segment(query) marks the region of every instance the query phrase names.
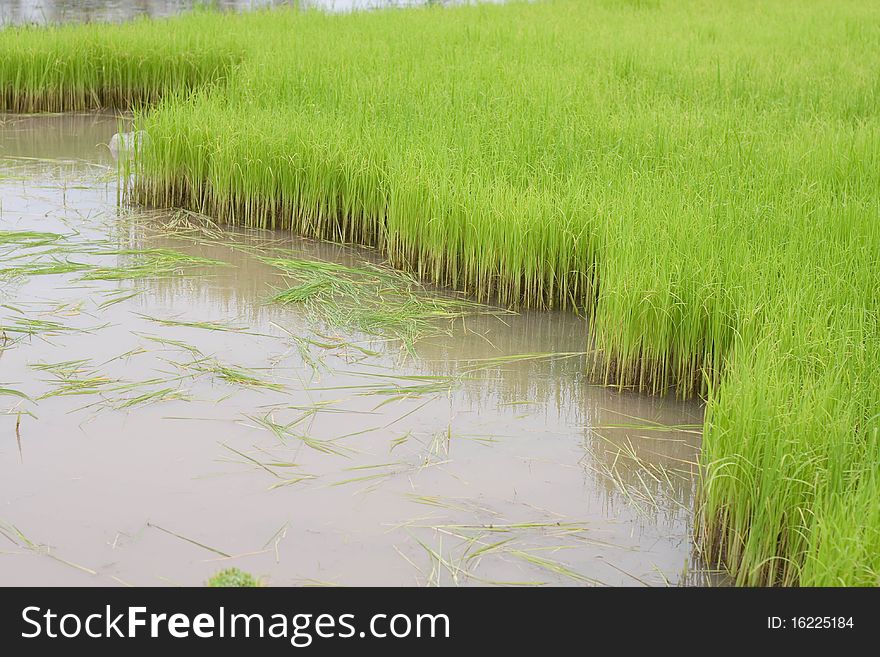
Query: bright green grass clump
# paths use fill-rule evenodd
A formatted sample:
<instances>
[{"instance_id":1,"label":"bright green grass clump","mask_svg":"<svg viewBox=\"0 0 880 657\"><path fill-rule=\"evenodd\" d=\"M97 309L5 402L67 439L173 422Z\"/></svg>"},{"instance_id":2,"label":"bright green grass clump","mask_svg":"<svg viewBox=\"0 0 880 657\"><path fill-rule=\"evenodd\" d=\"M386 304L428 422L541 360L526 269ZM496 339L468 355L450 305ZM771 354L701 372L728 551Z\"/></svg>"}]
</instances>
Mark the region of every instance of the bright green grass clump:
<instances>
[{"instance_id":1,"label":"bright green grass clump","mask_svg":"<svg viewBox=\"0 0 880 657\"><path fill-rule=\"evenodd\" d=\"M152 21L143 19L109 29L101 24L60 26L49 29L31 26L3 28L0 34L0 111L26 112L43 111L71 111L109 107L130 108L157 101L162 96L199 87L222 78L240 58L241 50L226 36L230 30L224 23L224 16L211 12L195 11L183 20Z\"/></svg>"},{"instance_id":2,"label":"bright green grass clump","mask_svg":"<svg viewBox=\"0 0 880 657\"><path fill-rule=\"evenodd\" d=\"M261 583L250 574L237 568L231 568L220 571L207 580L207 587L233 587L237 588L250 587L260 587Z\"/></svg>"},{"instance_id":3,"label":"bright green grass clump","mask_svg":"<svg viewBox=\"0 0 880 657\"><path fill-rule=\"evenodd\" d=\"M364 332L368 334L401 340L405 347L410 350L417 340L430 334L443 332L443 325L468 315L481 314L504 314L501 310L493 311L482 305L460 299L432 294L409 275L387 268L374 265L358 267L349 267L334 263L290 258L264 258L265 262L283 271L293 284L289 287L277 292L271 300L278 303L303 305L313 316L331 326L339 326Z\"/></svg>"},{"instance_id":4,"label":"bright green grass clump","mask_svg":"<svg viewBox=\"0 0 880 657\"><path fill-rule=\"evenodd\" d=\"M291 229L306 235L376 244L395 265L478 296L525 305L583 307L592 315L597 375L623 386L704 394L708 398L703 455L705 473L699 529L709 555L730 567L740 584L879 584L880 578L880 164L880 5L852 0L814 0L808 2L561 0L494 6L378 11L346 16L281 10L234 17L199 14L166 22L113 27L0 32L0 63L7 101L30 97L52 109L56 97L95 83L64 76L44 85L34 71L72 70L83 60L115 70L150 43L175 62L191 57L238 62L211 85L169 71L158 91L173 90L137 120L152 141L139 163L134 198L152 205L182 205L237 224ZM85 56L77 35L100 34L115 48ZM132 88L151 89L151 77L130 67ZM224 31L224 42L189 50L202 36Z\"/></svg>"}]
</instances>

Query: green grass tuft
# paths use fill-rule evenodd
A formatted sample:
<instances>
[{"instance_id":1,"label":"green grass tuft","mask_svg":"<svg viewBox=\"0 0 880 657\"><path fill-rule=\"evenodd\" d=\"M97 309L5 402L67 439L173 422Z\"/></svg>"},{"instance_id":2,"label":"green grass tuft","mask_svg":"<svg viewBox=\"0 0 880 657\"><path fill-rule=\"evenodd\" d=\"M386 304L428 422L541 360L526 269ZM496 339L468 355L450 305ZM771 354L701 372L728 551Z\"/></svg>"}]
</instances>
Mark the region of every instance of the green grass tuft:
<instances>
[{"instance_id":1,"label":"green grass tuft","mask_svg":"<svg viewBox=\"0 0 880 657\"><path fill-rule=\"evenodd\" d=\"M233 587L237 588L252 587L258 587L262 586L261 582L250 574L237 568L231 568L220 571L212 576L205 584L209 587Z\"/></svg>"}]
</instances>

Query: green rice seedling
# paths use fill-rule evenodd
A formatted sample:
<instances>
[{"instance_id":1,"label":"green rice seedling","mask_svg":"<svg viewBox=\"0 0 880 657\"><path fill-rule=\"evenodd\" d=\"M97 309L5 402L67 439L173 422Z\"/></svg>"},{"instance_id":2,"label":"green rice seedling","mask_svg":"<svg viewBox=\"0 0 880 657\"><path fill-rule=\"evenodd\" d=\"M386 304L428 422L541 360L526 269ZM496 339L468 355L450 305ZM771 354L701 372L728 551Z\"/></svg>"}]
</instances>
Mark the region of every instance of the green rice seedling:
<instances>
[{"instance_id":1,"label":"green rice seedling","mask_svg":"<svg viewBox=\"0 0 880 657\"><path fill-rule=\"evenodd\" d=\"M146 353L146 350L142 347L139 346L110 358L99 365L99 367L107 365L114 362L123 360L127 361L132 357Z\"/></svg>"},{"instance_id":2,"label":"green rice seedling","mask_svg":"<svg viewBox=\"0 0 880 657\"><path fill-rule=\"evenodd\" d=\"M264 549L268 548L271 544L273 547L276 563L280 563L279 545L286 537L289 526L289 522L285 522L269 539L263 546Z\"/></svg>"},{"instance_id":3,"label":"green rice seedling","mask_svg":"<svg viewBox=\"0 0 880 657\"><path fill-rule=\"evenodd\" d=\"M177 377L155 378L139 381L130 381L105 375L100 372L100 367L110 363L144 353L143 348L137 347L95 366L90 359L81 359L51 363L30 363L29 368L52 375L46 382L51 388L36 399L41 400L54 397L96 395L100 397L99 401L89 404L83 408L101 406L112 409L121 410L156 402L189 399L187 392L179 387L170 385L192 378L192 374Z\"/></svg>"},{"instance_id":4,"label":"green rice seedling","mask_svg":"<svg viewBox=\"0 0 880 657\"><path fill-rule=\"evenodd\" d=\"M16 236L20 239L14 242L17 246L50 243L52 248L36 253L23 253L16 258L4 258L8 266L0 267L0 278L19 278L38 275L80 274L80 280L137 280L176 276L191 273L197 268L228 266L228 263L189 255L170 249L122 249L94 242L55 244L61 236L36 233ZM111 266L81 262L70 259L73 254L90 256L119 258L118 264ZM113 303L124 300L118 292L118 296Z\"/></svg>"},{"instance_id":5,"label":"green rice seedling","mask_svg":"<svg viewBox=\"0 0 880 657\"><path fill-rule=\"evenodd\" d=\"M321 355L315 355L315 350L321 350L317 353L326 352L332 352L343 357L348 363L359 362L365 359L380 356L381 352L370 349L349 339L337 336L329 336L322 333L311 332L307 335L299 335L293 331L274 322L269 323L286 335L295 345L303 362L309 366L314 373L329 369Z\"/></svg>"},{"instance_id":6,"label":"green rice seedling","mask_svg":"<svg viewBox=\"0 0 880 657\"><path fill-rule=\"evenodd\" d=\"M410 493L405 496L416 503L456 511L462 511L472 513L478 513L486 515L499 515L493 510L485 507L466 499L454 500L431 495L423 495Z\"/></svg>"},{"instance_id":7,"label":"green rice seedling","mask_svg":"<svg viewBox=\"0 0 880 657\"><path fill-rule=\"evenodd\" d=\"M679 496L674 493L683 486L691 486L693 471L697 469L697 463L681 461L681 467L669 467L645 459L643 453L635 448L629 439L621 442L615 441L608 441L613 457L608 464L605 459L594 459L589 467L599 475L612 483L617 491L629 502L631 506L646 518L655 517L666 505L680 506ZM691 508L682 508L687 513L691 512Z\"/></svg>"},{"instance_id":8,"label":"green rice seedling","mask_svg":"<svg viewBox=\"0 0 880 657\"><path fill-rule=\"evenodd\" d=\"M329 336L318 333L316 335L319 340L309 340L310 344L323 349L334 350L352 350L357 352L364 357L375 357L380 356L382 352L365 347L361 344L343 338L338 336Z\"/></svg>"},{"instance_id":9,"label":"green rice seedling","mask_svg":"<svg viewBox=\"0 0 880 657\"><path fill-rule=\"evenodd\" d=\"M0 105L15 110L56 110L106 105L136 109L136 126L150 134L150 146L137 154L128 200L156 207L183 207L227 224L289 230L306 236L378 246L391 264L423 280L504 304L578 309L590 318L590 335L583 337L590 375L621 388L701 396L706 399L698 532L707 558L732 571L739 584L876 584L879 518L876 435L880 428L880 299L875 272L880 268L879 178L880 126L875 73L880 64L875 31L880 5L852 0L738 2L703 0L644 4L548 0L540 2L327 15L293 8L231 16L199 12L167 22L141 20L126 25L7 29L0 31ZM388 290L387 280L355 274L294 266L295 285L281 298L368 332L391 330L409 340L450 309L382 294L375 305L357 307L366 289Z\"/></svg>"},{"instance_id":10,"label":"green rice seedling","mask_svg":"<svg viewBox=\"0 0 880 657\"><path fill-rule=\"evenodd\" d=\"M224 443L221 443L221 446L230 451L236 454L248 462L253 464L267 472L278 479L282 479L282 477L264 463L257 460L240 451L235 449Z\"/></svg>"},{"instance_id":11,"label":"green rice seedling","mask_svg":"<svg viewBox=\"0 0 880 657\"><path fill-rule=\"evenodd\" d=\"M81 272L89 270L93 267L86 263L77 262L66 259L52 258L47 261L40 261L24 262L0 268L0 277L9 278L18 278L41 275L56 275Z\"/></svg>"},{"instance_id":12,"label":"green rice seedling","mask_svg":"<svg viewBox=\"0 0 880 657\"><path fill-rule=\"evenodd\" d=\"M52 363L34 363L30 364L30 368L40 371L49 372L60 377L65 377L72 376L89 368L85 366L91 365L91 359L78 359L76 360L64 361Z\"/></svg>"},{"instance_id":13,"label":"green rice seedling","mask_svg":"<svg viewBox=\"0 0 880 657\"><path fill-rule=\"evenodd\" d=\"M8 26L0 32L0 110L16 112L52 111L71 111L109 107L139 106L156 100L161 96L217 82L225 76L238 59L240 49L231 37L234 31L222 28L222 16L213 12L196 11L188 15L175 27L175 19L165 22L137 20L108 31L101 24L61 25L46 29L29 26Z\"/></svg>"},{"instance_id":14,"label":"green rice seedling","mask_svg":"<svg viewBox=\"0 0 880 657\"><path fill-rule=\"evenodd\" d=\"M316 358L313 354L311 348L316 343L303 337L294 335L290 332L285 330L289 338L292 339L296 347L303 362L311 368L313 373L328 368L320 358Z\"/></svg>"},{"instance_id":15,"label":"green rice seedling","mask_svg":"<svg viewBox=\"0 0 880 657\"><path fill-rule=\"evenodd\" d=\"M11 322L0 324L0 330L5 334L21 337L41 336L45 338L67 333L92 333L105 327L106 325L84 328L78 328L54 321L25 318L17 318Z\"/></svg>"},{"instance_id":16,"label":"green rice seedling","mask_svg":"<svg viewBox=\"0 0 880 657\"><path fill-rule=\"evenodd\" d=\"M126 410L138 406L155 403L170 401L189 400L190 398L186 391L176 387L166 387L161 389L147 391L142 393L116 399L110 402L113 408L120 410ZM128 386L127 390L133 389Z\"/></svg>"},{"instance_id":17,"label":"green rice seedling","mask_svg":"<svg viewBox=\"0 0 880 657\"><path fill-rule=\"evenodd\" d=\"M14 389L4 387L0 387L0 395L13 396L25 399L30 398L26 394Z\"/></svg>"},{"instance_id":18,"label":"green rice seedling","mask_svg":"<svg viewBox=\"0 0 880 657\"><path fill-rule=\"evenodd\" d=\"M60 234L48 232L30 231L18 231L0 230L0 248L5 248L10 246L27 249L53 245L63 238Z\"/></svg>"},{"instance_id":19,"label":"green rice seedling","mask_svg":"<svg viewBox=\"0 0 880 657\"><path fill-rule=\"evenodd\" d=\"M105 300L97 304L97 310L103 310L118 303L124 302L141 295L143 291L125 291L121 291L105 294Z\"/></svg>"},{"instance_id":20,"label":"green rice seedling","mask_svg":"<svg viewBox=\"0 0 880 657\"><path fill-rule=\"evenodd\" d=\"M270 431L283 443L292 438L300 441L308 447L321 453L342 456L346 456L349 450L334 444L332 441L319 439L312 436L307 432L294 431L298 425L313 414L309 414L300 417L287 424L281 424L275 421L270 413L263 417L245 416L259 427Z\"/></svg>"},{"instance_id":21,"label":"green rice seedling","mask_svg":"<svg viewBox=\"0 0 880 657\"><path fill-rule=\"evenodd\" d=\"M537 555L531 552L523 550L510 550L509 554L528 563L563 577L586 584L604 586L604 584L598 580L574 571L569 567L561 562Z\"/></svg>"},{"instance_id":22,"label":"green rice seedling","mask_svg":"<svg viewBox=\"0 0 880 657\"><path fill-rule=\"evenodd\" d=\"M255 587L260 587L264 585L256 578L250 574L237 568L232 568L219 571L210 577L205 586L212 587L234 587L238 588Z\"/></svg>"},{"instance_id":23,"label":"green rice seedling","mask_svg":"<svg viewBox=\"0 0 880 657\"><path fill-rule=\"evenodd\" d=\"M97 266L83 267L88 270L80 276L81 280L138 280L177 276L189 273L195 268L229 266L228 263L190 255L169 249L123 249L111 252L98 252L91 255L115 255L130 260L114 266Z\"/></svg>"},{"instance_id":24,"label":"green rice seedling","mask_svg":"<svg viewBox=\"0 0 880 657\"><path fill-rule=\"evenodd\" d=\"M48 309L39 314L65 317L75 317L83 314L83 310L85 305L85 301L79 300L81 301L69 302L52 303Z\"/></svg>"},{"instance_id":25,"label":"green rice seedling","mask_svg":"<svg viewBox=\"0 0 880 657\"><path fill-rule=\"evenodd\" d=\"M448 572L453 584L459 585L469 579L486 584L518 586L540 586L549 583L545 581L499 582L479 576L477 572L483 560L496 559L507 561L514 560L536 567L557 577L589 585L605 585L599 580L577 572L562 562L540 555L541 552L556 552L574 547L573 545L547 545L540 547L526 543L527 533L520 533L498 540L490 533L476 527L451 525L425 526L406 522L405 527L412 528L420 527L432 529L434 533L440 535L439 548L435 550L414 536L415 541L430 555L432 567L429 576L425 576L429 585L440 585L440 572ZM443 536L452 538L458 542L443 552ZM417 568L424 576L425 572L404 556L410 564ZM446 507L455 510L456 505ZM524 523L527 529L532 523ZM516 525L510 525L511 530Z\"/></svg>"},{"instance_id":26,"label":"green rice seedling","mask_svg":"<svg viewBox=\"0 0 880 657\"><path fill-rule=\"evenodd\" d=\"M60 381L58 390L48 393L47 397L57 394L97 394L101 399L75 410L84 410L96 407L112 410L129 410L133 408L150 404L171 401L188 401L190 397L188 391L180 387L180 383L192 376L182 376L150 379L138 381L109 380L99 375L84 378Z\"/></svg>"},{"instance_id":27,"label":"green rice seedling","mask_svg":"<svg viewBox=\"0 0 880 657\"><path fill-rule=\"evenodd\" d=\"M334 486L338 486L347 485L353 483L362 483L371 482L371 486L364 490L368 491L374 489L373 483L374 484L382 483L400 473L397 472L376 472L378 473L373 473L351 477L336 481L329 485Z\"/></svg>"},{"instance_id":28,"label":"green rice seedling","mask_svg":"<svg viewBox=\"0 0 880 657\"><path fill-rule=\"evenodd\" d=\"M483 556L498 552L505 546L515 539L509 538L486 544L481 541L482 535L478 537L473 537L469 540L469 544L465 554L465 559L469 561L479 559ZM481 546L474 550L472 549L476 545Z\"/></svg>"},{"instance_id":29,"label":"green rice seedling","mask_svg":"<svg viewBox=\"0 0 880 657\"><path fill-rule=\"evenodd\" d=\"M358 473L353 476L338 480L328 484L333 487L357 483L370 483L367 487L360 490L359 493L365 493L374 491L383 483L395 477L417 473L427 467L440 465L450 462L447 460L426 460L414 463L406 461L366 465L347 468L343 471ZM368 474L358 474L364 471Z\"/></svg>"},{"instance_id":30,"label":"green rice seedling","mask_svg":"<svg viewBox=\"0 0 880 657\"><path fill-rule=\"evenodd\" d=\"M413 538L425 551L428 555L431 561L431 570L426 582L428 586L441 586L441 575L444 571L448 573L454 586L458 586L466 579L473 576L466 569L461 561L454 561L443 556L442 535L436 550L417 538Z\"/></svg>"},{"instance_id":31,"label":"green rice seedling","mask_svg":"<svg viewBox=\"0 0 880 657\"><path fill-rule=\"evenodd\" d=\"M560 352L556 353L519 354L468 360L462 362L462 370L469 373L482 370L502 367L506 365L537 361L564 360L574 358L584 358L592 354L589 352Z\"/></svg>"},{"instance_id":32,"label":"green rice seedling","mask_svg":"<svg viewBox=\"0 0 880 657\"><path fill-rule=\"evenodd\" d=\"M122 383L119 379L115 379L99 374L95 369L82 367L89 361L72 361L68 363L62 363L42 365L31 365L32 368L52 373L55 378L50 381L53 389L39 396L39 400L60 396L67 396L100 394L107 390L117 387Z\"/></svg>"},{"instance_id":33,"label":"green rice seedling","mask_svg":"<svg viewBox=\"0 0 880 657\"><path fill-rule=\"evenodd\" d=\"M317 478L313 475L307 474L303 474L292 478L286 479L280 482L274 484L269 487L270 490L281 488L298 484L307 481Z\"/></svg>"},{"instance_id":34,"label":"green rice seedling","mask_svg":"<svg viewBox=\"0 0 880 657\"><path fill-rule=\"evenodd\" d=\"M197 374L207 374L232 385L254 388L259 388L277 391L282 391L287 388L283 384L263 380L257 376L254 371L243 367L221 362L215 358L194 353L194 360L185 363L173 362L177 367L185 371L190 371Z\"/></svg>"},{"instance_id":35,"label":"green rice seedling","mask_svg":"<svg viewBox=\"0 0 880 657\"><path fill-rule=\"evenodd\" d=\"M353 267L327 262L285 258L275 258L265 260L297 281L297 285L276 293L272 298L276 303L305 305L311 312L329 325L355 329L370 334L396 337L410 349L414 342L427 334L443 329L439 322L452 320L471 314L493 312L485 306L460 299L431 294L411 276L385 267L374 266Z\"/></svg>"},{"instance_id":36,"label":"green rice seedling","mask_svg":"<svg viewBox=\"0 0 880 657\"><path fill-rule=\"evenodd\" d=\"M347 390L356 390L358 395L366 396L373 395L387 395L396 400L428 395L447 394L460 385L464 378L438 375L399 375L368 372L356 372L357 376L361 377L381 379L376 383L342 386L314 387L307 389L314 391ZM385 400L378 405L381 406L391 400Z\"/></svg>"},{"instance_id":37,"label":"green rice seedling","mask_svg":"<svg viewBox=\"0 0 880 657\"><path fill-rule=\"evenodd\" d=\"M166 327L182 327L213 331L230 332L267 337L272 337L265 334L257 333L250 331L249 327L237 325L229 322L210 320L201 321L197 320L190 321L177 319L159 318L140 313L134 313L139 317Z\"/></svg>"},{"instance_id":38,"label":"green rice seedling","mask_svg":"<svg viewBox=\"0 0 880 657\"><path fill-rule=\"evenodd\" d=\"M185 342L177 340L135 332L135 334L140 336L151 342L167 347L172 347L179 350L187 351L195 357L202 357L203 355L201 351L195 346Z\"/></svg>"},{"instance_id":39,"label":"green rice seedling","mask_svg":"<svg viewBox=\"0 0 880 657\"><path fill-rule=\"evenodd\" d=\"M147 522L146 525L148 528L152 528L191 544L225 558L229 558L232 556L218 549L192 539L175 532L162 527L153 523Z\"/></svg>"},{"instance_id":40,"label":"green rice seedling","mask_svg":"<svg viewBox=\"0 0 880 657\"><path fill-rule=\"evenodd\" d=\"M398 447L407 443L412 436L412 432L409 431L395 438L390 442L389 453L394 451Z\"/></svg>"},{"instance_id":41,"label":"green rice seedling","mask_svg":"<svg viewBox=\"0 0 880 657\"><path fill-rule=\"evenodd\" d=\"M23 452L21 436L21 421L22 413L18 412L16 415L15 432L16 436L16 440L20 463L23 464L24 463L23 456ZM29 413L28 414L33 416L33 414Z\"/></svg>"},{"instance_id":42,"label":"green rice seedling","mask_svg":"<svg viewBox=\"0 0 880 657\"><path fill-rule=\"evenodd\" d=\"M97 576L98 572L92 569L82 565L65 559L58 556L52 552L52 548L48 545L38 543L27 536L16 526L0 521L0 535L4 536L13 543L21 546L37 554L45 556L65 565L92 576Z\"/></svg>"},{"instance_id":43,"label":"green rice seedling","mask_svg":"<svg viewBox=\"0 0 880 657\"><path fill-rule=\"evenodd\" d=\"M504 533L518 532L525 530L538 532L544 535L559 535L578 534L588 531L589 527L585 523L567 522L529 521L530 522L496 523L480 525L471 525L453 524L439 526L447 529L466 530L478 530L483 532Z\"/></svg>"}]
</instances>

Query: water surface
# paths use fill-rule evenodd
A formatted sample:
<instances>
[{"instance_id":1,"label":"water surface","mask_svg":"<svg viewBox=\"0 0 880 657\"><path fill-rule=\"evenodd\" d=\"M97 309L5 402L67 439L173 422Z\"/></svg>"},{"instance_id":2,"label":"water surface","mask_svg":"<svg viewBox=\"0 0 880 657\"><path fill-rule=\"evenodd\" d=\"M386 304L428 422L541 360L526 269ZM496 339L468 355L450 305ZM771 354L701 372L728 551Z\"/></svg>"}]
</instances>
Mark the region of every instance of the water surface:
<instances>
[{"instance_id":1,"label":"water surface","mask_svg":"<svg viewBox=\"0 0 880 657\"><path fill-rule=\"evenodd\" d=\"M0 25L7 24L82 22L108 21L117 22L128 20L141 16L164 17L180 13L203 3L193 0L0 0ZM462 0L304 0L298 4L304 7L311 7L327 11L340 12L388 7L401 7L431 4L459 4ZM244 11L272 6L291 5L296 3L290 0L213 0L210 4L225 11Z\"/></svg>"},{"instance_id":2,"label":"water surface","mask_svg":"<svg viewBox=\"0 0 880 657\"><path fill-rule=\"evenodd\" d=\"M220 568L238 566L274 585L317 583L352 585L606 584L615 585L701 584L707 581L693 557L692 518L702 408L696 405L593 386L583 375L588 326L571 313L481 314L441 325L409 350L401 343L322 322L302 307L272 304L268 297L292 283L260 256L277 255L357 266L382 261L370 250L300 239L282 233L214 228L198 216L118 208L115 166L106 145L119 123L112 115L0 116L0 231L53 233L56 237L0 245L1 387L28 395L0 395L0 581L7 585L199 585ZM94 267L126 267L144 249L167 249L216 261L175 275L129 280L87 280ZM271 388L223 378L220 364L251 375ZM82 266L77 272L37 273L32 264Z\"/></svg>"}]
</instances>

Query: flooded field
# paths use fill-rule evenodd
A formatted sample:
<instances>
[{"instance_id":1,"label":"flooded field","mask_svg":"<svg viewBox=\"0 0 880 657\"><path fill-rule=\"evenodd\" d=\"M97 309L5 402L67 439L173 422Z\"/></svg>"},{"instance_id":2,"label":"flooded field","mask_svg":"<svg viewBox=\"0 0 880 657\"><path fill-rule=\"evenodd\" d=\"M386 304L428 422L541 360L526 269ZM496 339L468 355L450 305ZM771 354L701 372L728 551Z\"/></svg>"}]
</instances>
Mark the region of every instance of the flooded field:
<instances>
[{"instance_id":1,"label":"flooded field","mask_svg":"<svg viewBox=\"0 0 880 657\"><path fill-rule=\"evenodd\" d=\"M303 240L278 232L223 229L192 213L119 209L116 166L106 145L120 124L115 117L87 114L0 118L0 412L0 582L9 585L199 585L220 568L237 566L273 585L702 584L708 581L694 559L691 531L702 410L700 405L607 390L584 379L587 322L571 313L523 313L460 302L387 273L369 250ZM319 296L283 304L271 299L299 282L289 263L313 263L332 278L351 278L356 294L375 277L402 288L419 312L377 319L391 299L358 296L323 313ZM423 309L456 310L433 320Z\"/></svg>"}]
</instances>

